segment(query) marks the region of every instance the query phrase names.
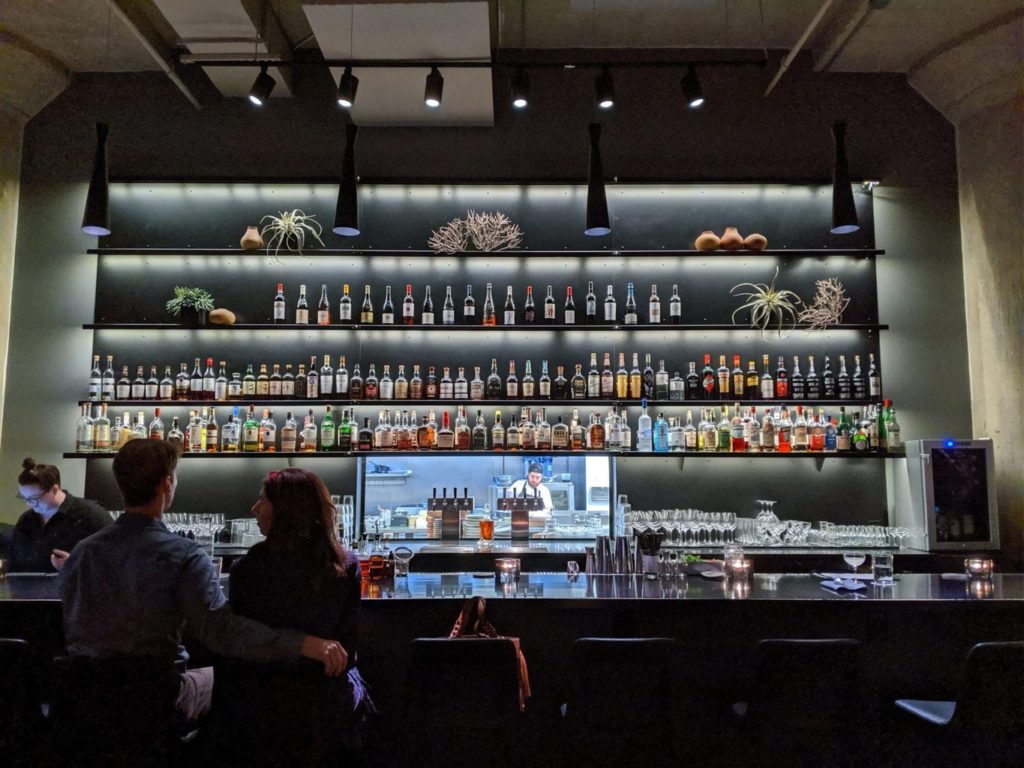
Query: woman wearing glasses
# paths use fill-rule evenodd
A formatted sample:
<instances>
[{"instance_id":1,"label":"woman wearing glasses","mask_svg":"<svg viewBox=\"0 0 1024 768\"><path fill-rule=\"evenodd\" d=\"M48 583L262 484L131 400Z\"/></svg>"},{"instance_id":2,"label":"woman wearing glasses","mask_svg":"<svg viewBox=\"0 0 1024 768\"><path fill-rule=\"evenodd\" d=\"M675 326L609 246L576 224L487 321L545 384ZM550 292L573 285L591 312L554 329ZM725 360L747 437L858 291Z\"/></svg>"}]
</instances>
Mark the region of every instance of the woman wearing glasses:
<instances>
[{"instance_id":1,"label":"woman wearing glasses","mask_svg":"<svg viewBox=\"0 0 1024 768\"><path fill-rule=\"evenodd\" d=\"M0 550L8 561L7 568L9 572L51 572L60 566L78 542L113 522L110 514L94 501L73 496L62 488L59 470L56 466L38 463L27 457L23 462L23 470L17 478L19 489L18 498L29 505L29 509L22 514L10 533L0 538Z\"/></svg>"}]
</instances>

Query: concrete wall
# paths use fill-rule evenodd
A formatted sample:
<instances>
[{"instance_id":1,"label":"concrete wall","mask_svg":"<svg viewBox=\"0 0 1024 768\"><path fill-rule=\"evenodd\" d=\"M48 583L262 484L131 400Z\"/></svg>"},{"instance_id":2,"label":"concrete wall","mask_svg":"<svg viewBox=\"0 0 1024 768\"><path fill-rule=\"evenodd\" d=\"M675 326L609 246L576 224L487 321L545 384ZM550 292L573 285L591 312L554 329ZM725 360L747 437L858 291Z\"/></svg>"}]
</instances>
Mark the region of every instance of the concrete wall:
<instances>
[{"instance_id":1,"label":"concrete wall","mask_svg":"<svg viewBox=\"0 0 1024 768\"><path fill-rule=\"evenodd\" d=\"M959 197L974 430L975 437L991 437L995 444L997 487L1003 549L1015 558L1018 571L1024 564L1024 356L1024 156L1024 102L1020 98L983 110L957 125L958 162L960 185Z\"/></svg>"},{"instance_id":2,"label":"concrete wall","mask_svg":"<svg viewBox=\"0 0 1024 768\"><path fill-rule=\"evenodd\" d=\"M14 283L14 263L19 199L23 128L25 122L23 117L0 107L0 413L3 412L6 379L5 375L11 319L11 302ZM0 420L0 451L3 446L3 422Z\"/></svg>"},{"instance_id":3,"label":"concrete wall","mask_svg":"<svg viewBox=\"0 0 1024 768\"><path fill-rule=\"evenodd\" d=\"M625 70L615 83L621 103L613 115L595 115L591 74L540 71L533 77L531 109L514 115L497 96L494 128L379 128L360 131L357 160L362 178L484 181L550 179L585 181L587 169L586 123L598 119L605 124L603 147L606 174L622 178L684 182L719 180L821 181L829 178L832 156L831 121L850 120L848 148L853 178L881 178L876 229L880 245L891 250L879 266L881 322L894 325L881 339L887 393L897 401L907 438L971 431L966 340L962 314L954 136L952 127L897 75L815 75L801 58L769 99L761 95L773 70L709 71L704 87L709 99L705 109L690 113L681 105L676 74L669 70ZM95 258L84 253L93 243L78 231L93 151L95 120L110 122L110 175L125 178L331 178L340 168L344 119L330 98L272 100L265 111L255 111L241 100L220 101L197 113L160 74L83 76L30 122L26 128L11 348L7 371L11 385L2 419L7 436L0 460L0 520L12 520L21 509L10 500L18 463L24 454L55 461L72 445L76 409L90 365L91 335L79 327L92 317ZM81 461L61 463L70 490L81 488Z\"/></svg>"}]
</instances>

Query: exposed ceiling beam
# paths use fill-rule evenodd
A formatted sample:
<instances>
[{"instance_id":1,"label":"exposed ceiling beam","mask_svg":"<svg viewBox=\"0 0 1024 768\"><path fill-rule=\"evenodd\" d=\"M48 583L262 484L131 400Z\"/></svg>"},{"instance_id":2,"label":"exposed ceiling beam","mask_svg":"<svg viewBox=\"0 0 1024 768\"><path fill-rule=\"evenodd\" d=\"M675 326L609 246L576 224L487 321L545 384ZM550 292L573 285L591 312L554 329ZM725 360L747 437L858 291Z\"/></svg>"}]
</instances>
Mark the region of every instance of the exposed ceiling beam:
<instances>
[{"instance_id":1,"label":"exposed ceiling beam","mask_svg":"<svg viewBox=\"0 0 1024 768\"><path fill-rule=\"evenodd\" d=\"M788 69L791 64L813 32L822 20L832 4L833 0L825 0L821 6L793 47L783 60L778 71L767 87L764 95L768 96Z\"/></svg>"},{"instance_id":2,"label":"exposed ceiling beam","mask_svg":"<svg viewBox=\"0 0 1024 768\"><path fill-rule=\"evenodd\" d=\"M820 72L828 68L832 62L842 51L876 6L872 0L858 0L855 2L842 4L828 24L822 28L815 47L813 68L815 72Z\"/></svg>"}]
</instances>

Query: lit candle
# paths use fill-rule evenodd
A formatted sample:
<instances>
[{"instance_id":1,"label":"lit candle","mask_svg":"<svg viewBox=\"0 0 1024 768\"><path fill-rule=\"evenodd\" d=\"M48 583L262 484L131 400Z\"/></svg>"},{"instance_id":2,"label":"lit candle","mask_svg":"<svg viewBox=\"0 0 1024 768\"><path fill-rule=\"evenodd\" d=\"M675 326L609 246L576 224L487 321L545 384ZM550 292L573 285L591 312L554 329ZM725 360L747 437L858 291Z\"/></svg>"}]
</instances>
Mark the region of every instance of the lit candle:
<instances>
[{"instance_id":1,"label":"lit candle","mask_svg":"<svg viewBox=\"0 0 1024 768\"><path fill-rule=\"evenodd\" d=\"M495 560L496 568L503 583L514 582L519 574L520 568L520 560L517 558L499 558Z\"/></svg>"},{"instance_id":2,"label":"lit candle","mask_svg":"<svg viewBox=\"0 0 1024 768\"><path fill-rule=\"evenodd\" d=\"M734 580L743 581L748 580L752 572L752 560L741 558L733 558L726 563L726 571Z\"/></svg>"},{"instance_id":3,"label":"lit candle","mask_svg":"<svg viewBox=\"0 0 1024 768\"><path fill-rule=\"evenodd\" d=\"M987 579L991 578L993 570L993 563L992 559L974 557L965 559L965 567L968 577L973 578Z\"/></svg>"}]
</instances>

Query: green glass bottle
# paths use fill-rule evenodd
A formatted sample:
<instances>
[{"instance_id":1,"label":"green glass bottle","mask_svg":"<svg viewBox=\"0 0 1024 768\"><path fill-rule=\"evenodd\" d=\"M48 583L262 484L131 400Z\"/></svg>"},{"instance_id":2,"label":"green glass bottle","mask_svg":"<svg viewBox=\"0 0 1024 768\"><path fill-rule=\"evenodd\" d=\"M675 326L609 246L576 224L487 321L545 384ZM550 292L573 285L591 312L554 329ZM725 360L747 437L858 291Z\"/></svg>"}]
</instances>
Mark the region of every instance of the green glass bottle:
<instances>
[{"instance_id":1,"label":"green glass bottle","mask_svg":"<svg viewBox=\"0 0 1024 768\"><path fill-rule=\"evenodd\" d=\"M337 432L330 405L327 405L325 415L320 428L320 451L332 451L335 449L336 437Z\"/></svg>"},{"instance_id":2,"label":"green glass bottle","mask_svg":"<svg viewBox=\"0 0 1024 768\"><path fill-rule=\"evenodd\" d=\"M260 425L255 415L255 409L253 405L250 405L246 420L243 425L243 433L242 448L244 452L258 452L259 448L259 433Z\"/></svg>"}]
</instances>

